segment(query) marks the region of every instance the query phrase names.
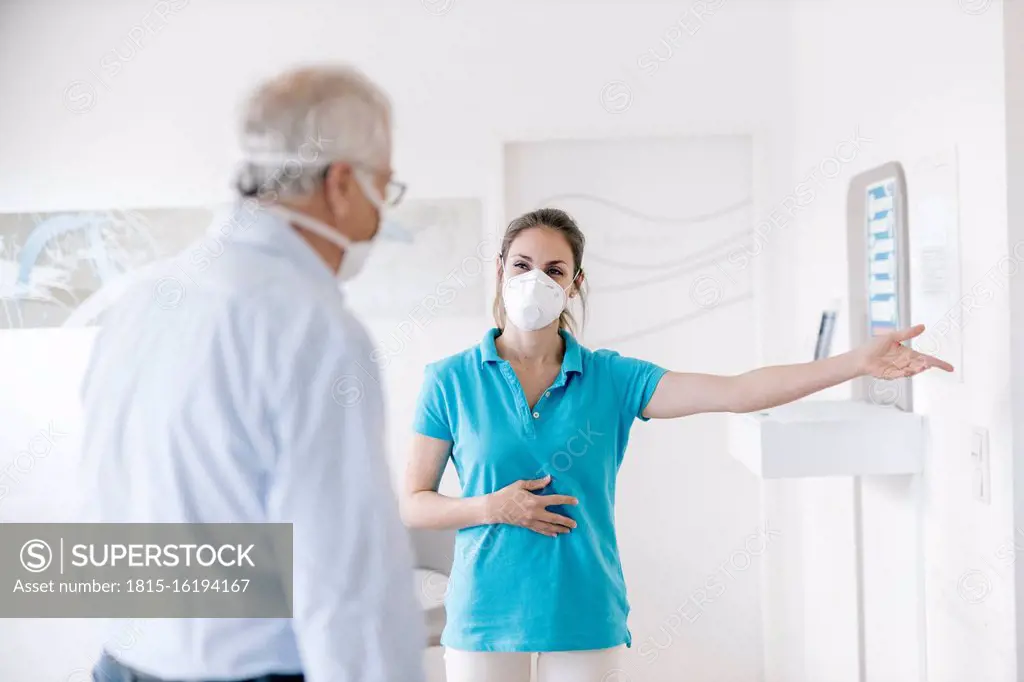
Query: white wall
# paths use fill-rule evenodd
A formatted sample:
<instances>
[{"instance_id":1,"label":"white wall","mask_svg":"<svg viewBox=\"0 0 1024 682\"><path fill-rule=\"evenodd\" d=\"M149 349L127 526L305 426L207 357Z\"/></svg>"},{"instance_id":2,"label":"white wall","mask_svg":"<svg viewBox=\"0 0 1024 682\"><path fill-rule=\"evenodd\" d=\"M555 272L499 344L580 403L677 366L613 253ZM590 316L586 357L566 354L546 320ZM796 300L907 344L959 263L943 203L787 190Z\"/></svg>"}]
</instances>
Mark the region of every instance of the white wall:
<instances>
[{"instance_id":1,"label":"white wall","mask_svg":"<svg viewBox=\"0 0 1024 682\"><path fill-rule=\"evenodd\" d=\"M792 303L797 326L773 326L768 334L797 361L813 336L819 314L832 298L844 298L847 282L844 227L846 185L853 174L894 159L905 164L910 196L921 186L920 160L955 145L959 148L962 287L966 295L977 282L990 281L994 297L965 316L962 384L938 375L915 379L915 408L929 416L931 446L922 480L864 481L864 507L868 641L867 679L878 682L928 679L933 682L1009 681L1015 674L1012 568L1004 556L1013 539L1011 421L1009 407L1009 306L1005 275L988 279L1007 250L1006 173L1004 145L1003 44L1000 3L833 0L813 2L790 2L791 18L788 68L792 76L790 188L801 182L857 130L871 141L785 226L771 231L768 259L793 263L799 286L782 279L770 287L774 298ZM786 627L768 647L767 680L825 682L857 679L852 540L853 507L850 481L802 481L766 487L767 508L777 514L785 532L795 527L802 541L773 556L773 575L799 574L805 595L773 595ZM987 506L970 499L970 425L988 427L991 440L992 502ZM918 581L923 580L923 608L928 627L918 634L912 616ZM921 532L921 560L915 560L914 537ZM847 325L843 320L837 333L843 351ZM895 638L872 624L903 633Z\"/></svg>"},{"instance_id":2,"label":"white wall","mask_svg":"<svg viewBox=\"0 0 1024 682\"><path fill-rule=\"evenodd\" d=\"M751 0L717 0L705 4L719 9L699 20L680 3L511 2L482 4L448 0L448 12L435 17L417 0L330 2L191 2L162 24L152 17L150 2L102 0L85 7L4 3L0 73L5 85L4 139L0 206L7 210L34 208L43 199L52 207L187 204L226 198L234 154L233 115L241 97L255 79L294 63L340 59L358 64L392 93L397 113L397 168L417 195L491 192L501 142L505 140L661 133L743 133L767 127L779 93L777 47L773 33L784 19L775 9ZM682 32L672 57L653 73L637 66L637 58L655 46L666 57L662 37ZM163 28L133 49L127 35L144 20ZM624 81L632 97L613 87L602 96L606 84ZM91 87L93 107L78 114L68 110L88 103ZM124 62L109 54L115 50L132 58Z\"/></svg>"},{"instance_id":3,"label":"white wall","mask_svg":"<svg viewBox=\"0 0 1024 682\"><path fill-rule=\"evenodd\" d=\"M1024 33L1024 6L1020 3L1006 3L1003 9L1004 24L1006 105L1008 220L1007 250L1014 255L1023 253L1020 246L1024 241L1024 43L1017 38ZM1024 278L1014 277L1010 284L1011 306L1010 344L1011 419L1014 424L1024 424ZM1016 498L1014 508L1014 539L1010 546L1020 548L1024 523L1024 466L1020 465L1019 457L1015 457L1013 469ZM1013 562L1016 589L1016 643L1018 652L1024 649L1024 574L1024 562ZM1015 453L1024 452L1024 428L1015 428L1013 435L1013 448ZM1018 678L1022 668L1018 661Z\"/></svg>"},{"instance_id":4,"label":"white wall","mask_svg":"<svg viewBox=\"0 0 1024 682\"><path fill-rule=\"evenodd\" d=\"M150 2L104 1L85 4L17 2L0 4L0 78L5 104L0 113L0 210L13 211L206 204L227 198L234 153L232 129L237 102L255 79L295 63L341 59L359 64L393 94L397 117L395 166L413 196L480 196L484 202L487 235L504 220L503 145L508 141L645 136L754 135L754 209L760 215L774 193L775 172L787 152L777 137L777 115L787 100L784 45L787 19L777 4L750 0L633 3L529 2L483 3L405 0L334 2L171 2L181 9L161 20ZM395 464L400 464L409 416L423 363L477 341L487 323L485 301L479 318L435 321L392 360L388 376ZM70 646L81 624L38 621L0 626L13 657L38 664L48 679L60 680L81 661L82 649ZM629 539L624 561L639 566L638 547L653 552L665 541L686 544L693 566L715 566L730 559L715 546L660 535L658 525L636 525L638 535ZM713 615L719 632L758 636L741 604L750 602L756 585L732 591L737 602ZM651 567L664 590L667 619L693 585L676 580L669 566ZM790 306L758 307L756 319L734 333L764 340L765 320L785 321ZM728 499L732 487L727 476L708 479L704 501ZM639 480L655 480L659 464L652 458L629 471ZM701 661L735 650L736 641L723 634ZM652 665L639 680L675 680L672 669ZM686 507L672 522L700 524L703 511ZM381 320L371 326L384 339L401 321ZM752 274L763 282L772 263L754 259ZM672 655L691 656L691 644L678 637ZM9 678L11 657L0 657L0 677ZM645 608L655 609L656 593L645 596ZM737 670L758 674L746 661ZM653 63L652 48L666 61ZM700 671L714 679L710 664Z\"/></svg>"}]
</instances>

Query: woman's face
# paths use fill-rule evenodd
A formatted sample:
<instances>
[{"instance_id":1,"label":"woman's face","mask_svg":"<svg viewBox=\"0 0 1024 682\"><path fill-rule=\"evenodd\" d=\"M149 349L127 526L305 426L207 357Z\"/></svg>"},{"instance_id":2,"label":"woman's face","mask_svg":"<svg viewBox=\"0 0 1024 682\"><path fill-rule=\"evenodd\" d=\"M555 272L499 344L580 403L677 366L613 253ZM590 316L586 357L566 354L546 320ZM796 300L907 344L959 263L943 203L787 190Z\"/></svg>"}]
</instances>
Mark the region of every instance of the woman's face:
<instances>
[{"instance_id":1,"label":"woman's face","mask_svg":"<svg viewBox=\"0 0 1024 682\"><path fill-rule=\"evenodd\" d=\"M509 279L537 268L542 270L565 290L572 284L575 273L572 250L566 238L560 233L545 227L535 227L524 230L517 235L510 246L504 264L504 278ZM575 294L575 290L567 290L570 297Z\"/></svg>"}]
</instances>

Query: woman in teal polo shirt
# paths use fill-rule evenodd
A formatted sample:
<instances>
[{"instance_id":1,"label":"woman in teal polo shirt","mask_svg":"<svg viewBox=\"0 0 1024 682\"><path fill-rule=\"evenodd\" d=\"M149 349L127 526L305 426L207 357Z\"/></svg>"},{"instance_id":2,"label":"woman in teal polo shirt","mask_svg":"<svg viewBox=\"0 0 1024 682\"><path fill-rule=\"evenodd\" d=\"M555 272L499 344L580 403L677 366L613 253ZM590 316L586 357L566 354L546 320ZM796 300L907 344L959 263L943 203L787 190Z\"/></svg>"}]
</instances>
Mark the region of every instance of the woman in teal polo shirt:
<instances>
[{"instance_id":1,"label":"woman in teal polo shirt","mask_svg":"<svg viewBox=\"0 0 1024 682\"><path fill-rule=\"evenodd\" d=\"M478 345L428 366L415 418L416 435L402 499L403 517L411 527L458 529L454 563L446 604L448 619L443 635L448 682L529 682L533 654L537 654L538 682L603 682L631 637L627 625L628 605L614 527L615 481L635 419L674 418L705 412L749 412L783 404L867 373L880 378L908 377L932 366L951 371L950 365L901 345L923 331L922 325L874 339L859 349L817 362L764 368L733 377L670 372L649 362L581 346L572 334L573 320L566 310L569 299L584 297L584 236L573 220L559 209L541 209L514 219L504 235L498 260L499 282L494 308L496 324ZM455 465L463 496L450 498L436 491L449 457Z\"/></svg>"}]
</instances>

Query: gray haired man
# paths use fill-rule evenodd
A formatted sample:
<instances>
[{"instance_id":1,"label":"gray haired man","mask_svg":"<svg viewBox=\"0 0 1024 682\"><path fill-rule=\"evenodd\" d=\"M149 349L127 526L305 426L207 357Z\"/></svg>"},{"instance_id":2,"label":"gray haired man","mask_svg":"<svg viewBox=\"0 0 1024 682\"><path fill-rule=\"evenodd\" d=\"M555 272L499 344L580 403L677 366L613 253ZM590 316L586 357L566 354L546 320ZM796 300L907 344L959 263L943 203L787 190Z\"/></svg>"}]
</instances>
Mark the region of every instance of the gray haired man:
<instances>
[{"instance_id":1,"label":"gray haired man","mask_svg":"<svg viewBox=\"0 0 1024 682\"><path fill-rule=\"evenodd\" d=\"M84 459L102 488L97 497L97 520L108 522L292 523L293 531L293 619L135 619L139 635L131 648L106 651L93 674L98 681L422 682L423 622L413 585L411 552L392 491L384 451L384 410L367 331L346 307L339 282L357 275L390 207L399 201L404 187L392 179L390 105L381 90L354 69L322 67L291 71L260 86L247 102L242 130L245 163L238 185L242 196L230 216L158 278L133 284L104 317L83 388L85 414Z\"/></svg>"}]
</instances>

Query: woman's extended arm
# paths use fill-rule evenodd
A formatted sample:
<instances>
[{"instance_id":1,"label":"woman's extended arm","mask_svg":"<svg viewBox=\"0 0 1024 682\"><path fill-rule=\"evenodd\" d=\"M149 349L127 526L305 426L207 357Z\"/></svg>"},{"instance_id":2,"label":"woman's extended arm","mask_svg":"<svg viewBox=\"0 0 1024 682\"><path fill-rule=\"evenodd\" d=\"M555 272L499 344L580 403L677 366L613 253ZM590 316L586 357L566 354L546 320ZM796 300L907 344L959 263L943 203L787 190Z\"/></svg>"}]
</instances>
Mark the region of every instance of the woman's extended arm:
<instances>
[{"instance_id":1,"label":"woman's extended arm","mask_svg":"<svg viewBox=\"0 0 1024 682\"><path fill-rule=\"evenodd\" d=\"M848 353L818 361L791 365L766 367L735 376L725 376L669 372L661 380L642 414L650 418L673 418L708 412L751 412L784 404L863 375L870 375L882 379L892 379L914 375L931 367L953 372L953 367L942 360L914 351L901 343L920 335L924 330L923 324L874 338L866 344Z\"/></svg>"},{"instance_id":2,"label":"woman's extended arm","mask_svg":"<svg viewBox=\"0 0 1024 682\"><path fill-rule=\"evenodd\" d=\"M569 532L576 525L573 519L547 511L548 505L577 504L576 498L562 495L539 495L532 493L548 484L548 478L533 480L517 481L491 494L472 497L448 497L437 492L441 477L452 446L451 442L415 433L400 504L403 521L408 527L442 529L460 529L479 525L504 523L521 526L542 534L552 536Z\"/></svg>"}]
</instances>

